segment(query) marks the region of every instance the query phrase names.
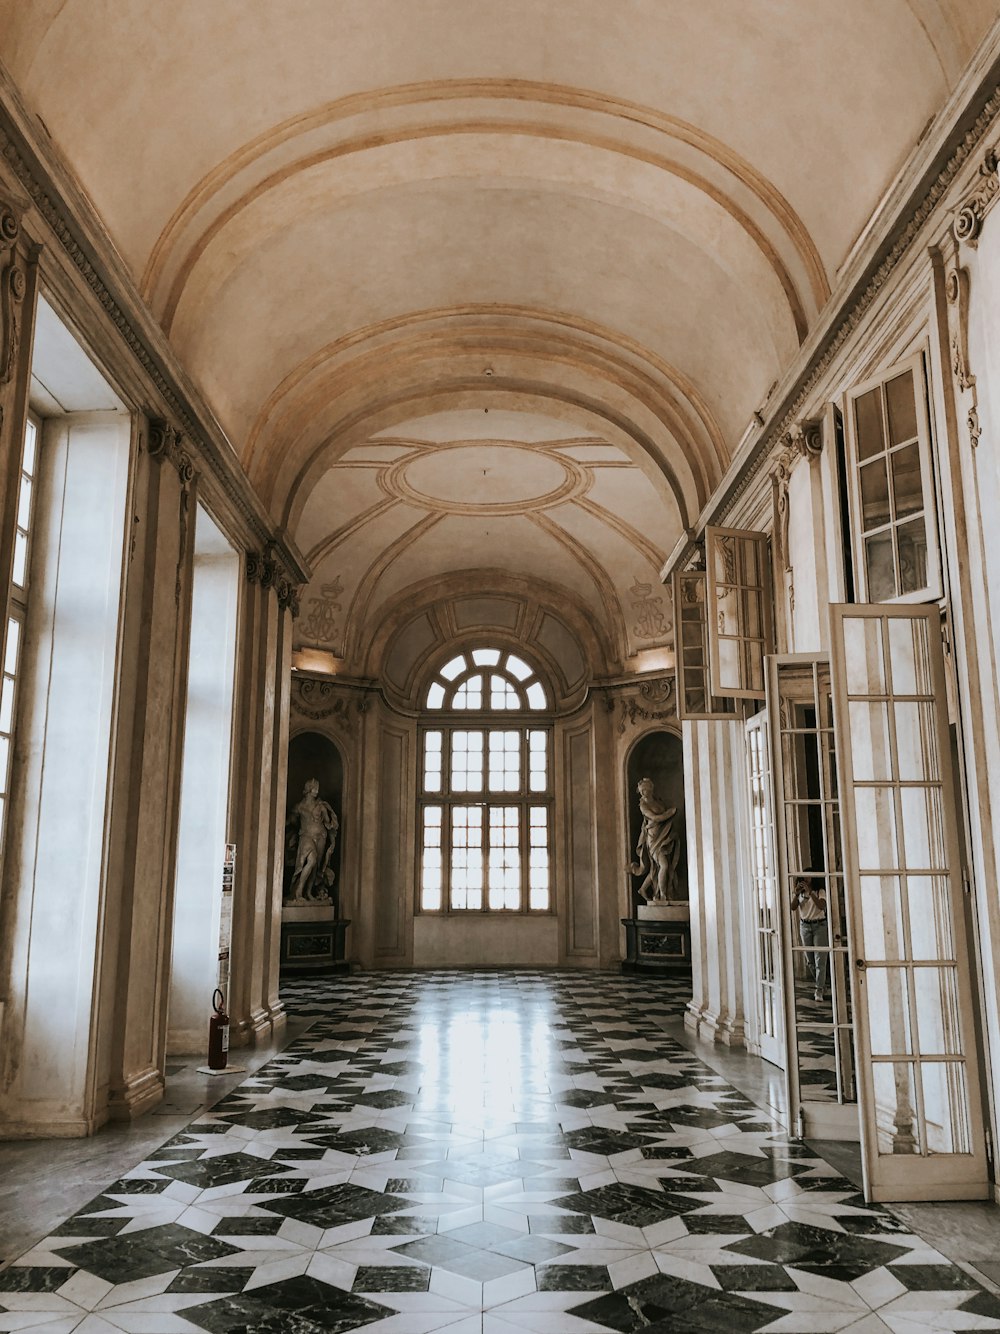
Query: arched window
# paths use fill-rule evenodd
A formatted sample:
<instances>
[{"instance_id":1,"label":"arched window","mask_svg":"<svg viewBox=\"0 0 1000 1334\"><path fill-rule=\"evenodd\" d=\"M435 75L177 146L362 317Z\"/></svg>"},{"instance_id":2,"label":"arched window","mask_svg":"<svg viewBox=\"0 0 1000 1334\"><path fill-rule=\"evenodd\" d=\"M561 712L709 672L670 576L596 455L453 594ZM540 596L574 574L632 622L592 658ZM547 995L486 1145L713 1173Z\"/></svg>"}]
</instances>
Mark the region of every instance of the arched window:
<instances>
[{"instance_id":1,"label":"arched window","mask_svg":"<svg viewBox=\"0 0 1000 1334\"><path fill-rule=\"evenodd\" d=\"M425 695L426 721L421 733L420 862L420 909L426 912L548 912L551 906L550 855L552 789L551 730L546 714L551 700L535 669L516 654L483 645L455 656L440 668Z\"/></svg>"}]
</instances>

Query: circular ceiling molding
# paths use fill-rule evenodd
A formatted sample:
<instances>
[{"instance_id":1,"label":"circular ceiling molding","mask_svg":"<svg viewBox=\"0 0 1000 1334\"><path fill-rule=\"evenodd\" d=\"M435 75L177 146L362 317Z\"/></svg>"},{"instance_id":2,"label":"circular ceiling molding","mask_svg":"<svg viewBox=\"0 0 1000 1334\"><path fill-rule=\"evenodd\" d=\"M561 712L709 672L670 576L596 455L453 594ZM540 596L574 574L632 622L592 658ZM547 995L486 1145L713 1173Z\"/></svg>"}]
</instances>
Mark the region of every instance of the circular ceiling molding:
<instances>
[{"instance_id":1,"label":"circular ceiling molding","mask_svg":"<svg viewBox=\"0 0 1000 1334\"><path fill-rule=\"evenodd\" d=\"M566 501L584 493L590 484L589 475L571 459L513 441L494 442L454 442L422 450L400 460L382 474L379 483L388 494L419 507L445 513L468 515L517 515Z\"/></svg>"}]
</instances>

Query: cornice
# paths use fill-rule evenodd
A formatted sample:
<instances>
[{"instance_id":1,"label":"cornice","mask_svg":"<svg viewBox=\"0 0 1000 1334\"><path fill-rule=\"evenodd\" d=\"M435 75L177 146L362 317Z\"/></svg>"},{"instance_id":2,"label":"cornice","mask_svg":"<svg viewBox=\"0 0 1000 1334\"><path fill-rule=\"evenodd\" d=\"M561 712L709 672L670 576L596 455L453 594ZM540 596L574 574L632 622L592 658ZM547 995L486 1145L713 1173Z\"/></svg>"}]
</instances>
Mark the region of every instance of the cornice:
<instances>
[{"instance_id":1,"label":"cornice","mask_svg":"<svg viewBox=\"0 0 1000 1334\"><path fill-rule=\"evenodd\" d=\"M806 413L829 368L882 293L890 279L961 174L983 146L1000 113L1000 30L997 24L984 43L976 60L938 119L938 136L929 133L916 149L880 211L886 222L854 259L828 306L829 314L813 334L784 378L785 388L773 394L774 409L757 434L734 459L726 477L700 516L689 541L676 547L662 573L663 579L689 561L695 537L709 524L723 522L737 507L742 497L771 470L773 454L786 447L796 424ZM984 215L997 193L991 178L997 157L992 148L986 154L974 194L963 202L971 211L966 223L971 234L964 239L974 242ZM915 177L917 183L906 190L906 183Z\"/></svg>"},{"instance_id":2,"label":"cornice","mask_svg":"<svg viewBox=\"0 0 1000 1334\"><path fill-rule=\"evenodd\" d=\"M0 63L0 155L48 232L49 254L60 256L89 290L121 340L186 437L201 462L241 518L251 536L263 546L275 546L298 583L308 578L308 570L299 552L283 533L276 533L266 509L243 472L228 437L177 360L175 354L139 294L133 280L92 205L41 130L5 67Z\"/></svg>"}]
</instances>

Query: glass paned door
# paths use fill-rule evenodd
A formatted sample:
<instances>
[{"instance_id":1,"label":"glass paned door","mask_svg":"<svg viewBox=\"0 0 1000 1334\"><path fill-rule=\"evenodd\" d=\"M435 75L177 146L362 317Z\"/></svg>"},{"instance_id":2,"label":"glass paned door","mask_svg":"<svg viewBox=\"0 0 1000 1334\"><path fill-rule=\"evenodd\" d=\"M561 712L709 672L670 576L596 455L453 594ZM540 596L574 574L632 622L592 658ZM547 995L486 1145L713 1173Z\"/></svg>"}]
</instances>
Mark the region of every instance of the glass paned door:
<instances>
[{"instance_id":1,"label":"glass paned door","mask_svg":"<svg viewBox=\"0 0 1000 1334\"><path fill-rule=\"evenodd\" d=\"M783 936L785 1022L788 1044L788 1098L795 1128L803 1137L859 1139L847 906L845 894L830 665L826 659L807 654L769 657L767 689L776 800L777 879Z\"/></svg>"},{"instance_id":2,"label":"glass paned door","mask_svg":"<svg viewBox=\"0 0 1000 1334\"><path fill-rule=\"evenodd\" d=\"M945 678L937 606L832 605L831 624L847 879L851 901L862 1139L866 1195L874 1201L987 1198L989 1189L961 896L962 888L945 698Z\"/></svg>"},{"instance_id":3,"label":"glass paned door","mask_svg":"<svg viewBox=\"0 0 1000 1334\"><path fill-rule=\"evenodd\" d=\"M755 995L756 1042L760 1056L781 1069L785 1068L781 951L782 945L780 917L778 907L774 839L774 801L766 710L746 721L746 742L749 808L748 823L750 846L750 929L755 946L753 984Z\"/></svg>"}]
</instances>

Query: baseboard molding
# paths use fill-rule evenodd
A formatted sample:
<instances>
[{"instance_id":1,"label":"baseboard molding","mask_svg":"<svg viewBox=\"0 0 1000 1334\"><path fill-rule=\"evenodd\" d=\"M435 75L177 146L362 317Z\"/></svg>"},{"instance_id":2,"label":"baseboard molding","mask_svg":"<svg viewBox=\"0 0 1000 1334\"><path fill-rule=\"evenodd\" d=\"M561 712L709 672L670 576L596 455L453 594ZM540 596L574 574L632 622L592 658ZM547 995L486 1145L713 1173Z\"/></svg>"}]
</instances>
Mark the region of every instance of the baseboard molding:
<instances>
[{"instance_id":1,"label":"baseboard molding","mask_svg":"<svg viewBox=\"0 0 1000 1334\"><path fill-rule=\"evenodd\" d=\"M142 1115L160 1102L164 1096L165 1084L163 1076L159 1068L150 1068L138 1075L133 1076L122 1086L112 1088L109 1098L108 1109L109 1118L113 1120L132 1120Z\"/></svg>"}]
</instances>

